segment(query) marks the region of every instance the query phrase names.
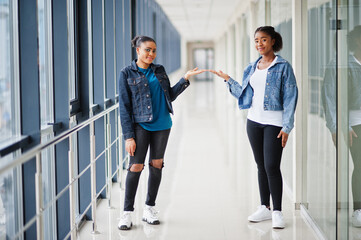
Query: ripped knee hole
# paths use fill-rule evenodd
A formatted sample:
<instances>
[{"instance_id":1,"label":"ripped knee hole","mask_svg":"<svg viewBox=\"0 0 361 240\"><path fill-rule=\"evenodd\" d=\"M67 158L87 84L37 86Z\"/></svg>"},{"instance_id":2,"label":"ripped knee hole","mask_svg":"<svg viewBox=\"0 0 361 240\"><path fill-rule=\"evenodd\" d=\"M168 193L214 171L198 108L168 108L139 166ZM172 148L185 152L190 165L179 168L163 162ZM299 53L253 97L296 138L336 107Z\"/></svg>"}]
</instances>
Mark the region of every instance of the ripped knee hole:
<instances>
[{"instance_id":1,"label":"ripped knee hole","mask_svg":"<svg viewBox=\"0 0 361 240\"><path fill-rule=\"evenodd\" d=\"M151 166L155 168L161 169L165 166L164 165L163 159L152 159L149 164Z\"/></svg>"},{"instance_id":2,"label":"ripped knee hole","mask_svg":"<svg viewBox=\"0 0 361 240\"><path fill-rule=\"evenodd\" d=\"M141 172L144 168L144 164L132 164L129 168L128 170L132 172Z\"/></svg>"}]
</instances>

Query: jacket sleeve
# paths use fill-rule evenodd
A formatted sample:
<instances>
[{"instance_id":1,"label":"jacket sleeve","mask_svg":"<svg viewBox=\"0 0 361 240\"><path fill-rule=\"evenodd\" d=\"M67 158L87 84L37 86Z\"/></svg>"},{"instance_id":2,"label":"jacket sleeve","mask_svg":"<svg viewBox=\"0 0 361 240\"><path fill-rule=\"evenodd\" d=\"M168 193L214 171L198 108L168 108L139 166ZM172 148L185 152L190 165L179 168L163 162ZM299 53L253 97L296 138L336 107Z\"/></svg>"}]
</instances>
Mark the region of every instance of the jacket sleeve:
<instances>
[{"instance_id":1,"label":"jacket sleeve","mask_svg":"<svg viewBox=\"0 0 361 240\"><path fill-rule=\"evenodd\" d=\"M123 136L124 140L131 138L135 138L134 127L132 116L132 105L131 98L132 100L131 92L128 85L127 80L127 74L123 71L120 72L119 83L119 111Z\"/></svg>"},{"instance_id":2,"label":"jacket sleeve","mask_svg":"<svg viewBox=\"0 0 361 240\"><path fill-rule=\"evenodd\" d=\"M241 97L243 90L242 92L242 87L238 82L231 78L227 81L227 86L232 96L233 96L238 99Z\"/></svg>"},{"instance_id":3,"label":"jacket sleeve","mask_svg":"<svg viewBox=\"0 0 361 240\"><path fill-rule=\"evenodd\" d=\"M188 86L189 88L190 82L183 77L172 87L170 86L170 82L168 77L167 76L168 83L170 87L169 86L169 91L170 101L173 102ZM165 70L163 66L162 65L162 69L165 73Z\"/></svg>"},{"instance_id":4,"label":"jacket sleeve","mask_svg":"<svg viewBox=\"0 0 361 240\"><path fill-rule=\"evenodd\" d=\"M322 102L324 110L327 128L329 129L331 133L335 133L336 131L336 71L335 67L330 64L327 67L325 71L323 83L322 88Z\"/></svg>"},{"instance_id":5,"label":"jacket sleeve","mask_svg":"<svg viewBox=\"0 0 361 240\"><path fill-rule=\"evenodd\" d=\"M249 75L251 71L252 67L252 63L250 63L244 70L243 76L242 85L238 82L231 78L227 81L227 86L232 96L233 96L239 100L240 100L241 97L243 92L246 87L247 86L242 86L244 85L243 82Z\"/></svg>"},{"instance_id":6,"label":"jacket sleeve","mask_svg":"<svg viewBox=\"0 0 361 240\"><path fill-rule=\"evenodd\" d=\"M282 131L289 134L293 128L294 126L294 116L296 108L298 97L298 90L296 81L294 73L292 68L290 64L287 64L287 66L283 75L283 83L282 87L283 97L283 126Z\"/></svg>"}]
</instances>

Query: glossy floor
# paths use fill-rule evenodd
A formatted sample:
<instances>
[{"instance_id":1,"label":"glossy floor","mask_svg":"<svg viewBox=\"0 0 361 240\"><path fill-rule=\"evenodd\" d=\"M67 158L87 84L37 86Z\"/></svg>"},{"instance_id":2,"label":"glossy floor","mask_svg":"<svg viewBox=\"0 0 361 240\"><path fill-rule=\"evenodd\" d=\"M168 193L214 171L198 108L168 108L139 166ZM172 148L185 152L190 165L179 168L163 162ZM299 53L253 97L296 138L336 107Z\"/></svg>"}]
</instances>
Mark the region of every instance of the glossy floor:
<instances>
[{"instance_id":1,"label":"glossy floor","mask_svg":"<svg viewBox=\"0 0 361 240\"><path fill-rule=\"evenodd\" d=\"M253 212L259 204L259 198L255 164L252 159L240 159L242 168L236 169L226 157L226 148L214 113L212 95L212 83L197 82L175 102L174 126L172 130L165 158L165 167L163 171L163 177L157 201L161 224L157 226L149 225L141 221L146 192L148 168L143 172L137 194L135 208L133 215L133 228L129 231L120 231L117 227L123 204L124 189L119 188L119 183L114 183L113 187L111 204L112 208L108 208L107 201L103 201L98 205L97 216L97 229L100 234L91 234L91 222L86 223L79 235L79 239L124 239L197 240L264 239L305 239L309 240L317 239L309 226L301 216L300 211L295 211L293 205L285 193L283 199L283 211L286 222L286 228L282 230L272 230L271 221L259 223L251 223L247 222L247 216Z\"/></svg>"}]
</instances>

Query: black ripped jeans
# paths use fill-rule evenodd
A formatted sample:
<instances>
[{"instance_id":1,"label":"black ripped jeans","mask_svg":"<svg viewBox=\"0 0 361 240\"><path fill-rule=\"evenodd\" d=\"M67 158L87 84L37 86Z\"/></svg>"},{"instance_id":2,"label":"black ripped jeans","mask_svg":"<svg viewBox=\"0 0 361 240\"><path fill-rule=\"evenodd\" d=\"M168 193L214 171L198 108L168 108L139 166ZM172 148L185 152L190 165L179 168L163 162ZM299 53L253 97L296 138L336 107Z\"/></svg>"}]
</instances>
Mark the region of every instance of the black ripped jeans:
<instances>
[{"instance_id":1,"label":"black ripped jeans","mask_svg":"<svg viewBox=\"0 0 361 240\"><path fill-rule=\"evenodd\" d=\"M134 156L130 156L130 160L129 165L126 181L125 196L124 211L134 211L134 205L135 197L138 185L141 172L133 172L129 170L133 164L144 164L146 155L149 147L150 147L149 162L149 168L148 191L147 195L146 204L150 206L155 206L155 202L160 184L161 180L162 173L162 169L155 168L150 164L152 160L163 159L165 151L167 145L170 132L170 129L158 131L150 131L143 129L139 124L135 124L135 136L136 148Z\"/></svg>"},{"instance_id":2,"label":"black ripped jeans","mask_svg":"<svg viewBox=\"0 0 361 240\"><path fill-rule=\"evenodd\" d=\"M270 206L270 195L272 196L273 210L281 211L282 200L283 184L280 167L283 148L282 147L282 138L276 138L282 128L280 127L270 125L266 125L251 121L252 120L247 120L247 133L253 152L258 170L258 178L261 201L261 205Z\"/></svg>"}]
</instances>

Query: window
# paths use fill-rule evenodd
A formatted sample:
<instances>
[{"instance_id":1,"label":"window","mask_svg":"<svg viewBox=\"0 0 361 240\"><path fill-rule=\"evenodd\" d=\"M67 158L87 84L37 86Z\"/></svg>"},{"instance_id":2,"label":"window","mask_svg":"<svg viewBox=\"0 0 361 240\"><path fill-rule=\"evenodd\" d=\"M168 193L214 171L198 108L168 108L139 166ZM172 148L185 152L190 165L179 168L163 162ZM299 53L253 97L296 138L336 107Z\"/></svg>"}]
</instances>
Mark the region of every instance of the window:
<instances>
[{"instance_id":1,"label":"window","mask_svg":"<svg viewBox=\"0 0 361 240\"><path fill-rule=\"evenodd\" d=\"M52 61L52 32L51 1L41 0L37 0L38 26L38 55L40 104L41 138L41 142L46 142L54 137L53 128L48 124L54 122L53 105L53 76ZM42 184L43 188L43 202L45 207L55 198L55 173L54 148L52 147L43 151L41 155L42 163L43 180ZM55 204L44 210L44 239L56 239L56 213Z\"/></svg>"},{"instance_id":2,"label":"window","mask_svg":"<svg viewBox=\"0 0 361 240\"><path fill-rule=\"evenodd\" d=\"M213 54L214 56L213 49L209 48L198 48L193 51L194 60L194 66L198 67L200 69L211 69L215 68L213 66L214 59ZM206 72L206 74L202 74L194 76L195 79L198 80L203 80L208 81L206 80L211 80L213 76L212 76L210 72Z\"/></svg>"},{"instance_id":3,"label":"window","mask_svg":"<svg viewBox=\"0 0 361 240\"><path fill-rule=\"evenodd\" d=\"M68 9L68 35L69 33L68 43L69 65L68 64L69 76L69 88L70 110L70 115L72 116L80 111L79 85L79 65L78 57L79 59L78 44L78 40L79 36L78 31L78 27L79 21L78 16L78 12L79 6L78 8L79 1L69 1L73 4L69 4Z\"/></svg>"},{"instance_id":4,"label":"window","mask_svg":"<svg viewBox=\"0 0 361 240\"><path fill-rule=\"evenodd\" d=\"M9 0L0 0L0 65L0 143L8 139L14 135L12 123L15 121L12 121L13 115L12 109L14 109L12 106L12 97L11 68L10 64L11 62L10 53L11 49L10 44L10 13Z\"/></svg>"},{"instance_id":5,"label":"window","mask_svg":"<svg viewBox=\"0 0 361 240\"><path fill-rule=\"evenodd\" d=\"M5 0L0 0L0 145L5 144L9 140L15 137L19 134L19 113L18 98L17 89L18 79L12 74L19 71L13 69L19 66L18 59L13 48L17 45L17 30L14 26L17 28L17 23L13 23L13 19L18 19L13 13L17 13L17 5L15 1ZM19 189L21 189L21 181L19 168L15 168L0 175L0 239L9 239L13 238L22 223L21 205L19 203L21 196ZM12 160L14 156L13 153L1 158L0 167Z\"/></svg>"},{"instance_id":6,"label":"window","mask_svg":"<svg viewBox=\"0 0 361 240\"><path fill-rule=\"evenodd\" d=\"M51 16L47 16L50 14L45 5L51 5L44 0L38 0L38 45L39 77L40 92L41 124L42 130L50 125L47 124L53 122L53 95L52 72L52 65L51 32L51 22L47 20Z\"/></svg>"}]
</instances>

